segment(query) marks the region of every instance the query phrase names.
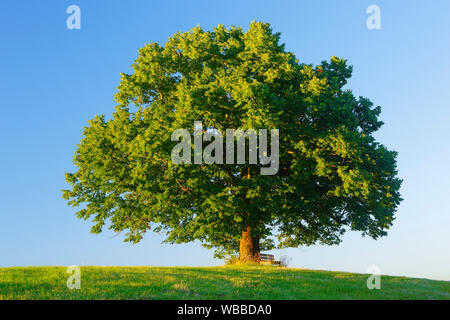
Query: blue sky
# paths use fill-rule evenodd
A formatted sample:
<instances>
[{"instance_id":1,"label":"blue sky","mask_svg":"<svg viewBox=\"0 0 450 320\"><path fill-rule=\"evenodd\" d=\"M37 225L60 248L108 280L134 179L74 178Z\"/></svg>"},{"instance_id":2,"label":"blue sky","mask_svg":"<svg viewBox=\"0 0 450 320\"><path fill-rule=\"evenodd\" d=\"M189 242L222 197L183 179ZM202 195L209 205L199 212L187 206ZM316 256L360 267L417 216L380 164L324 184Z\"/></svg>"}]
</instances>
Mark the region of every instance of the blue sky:
<instances>
[{"instance_id":1,"label":"blue sky","mask_svg":"<svg viewBox=\"0 0 450 320\"><path fill-rule=\"evenodd\" d=\"M399 176L404 179L402 190L403 201L388 237L375 241L355 233L346 233L340 246L316 246L274 251L277 256L283 254L292 258L291 267L348 271L364 273L369 265L378 265L383 274L400 275L450 280L450 166L450 105L450 1L383 1L379 0L311 1L91 1L84 0L58 1L23 1L3 0L0 12L0 115L2 143L0 161L0 266L55 265L219 265L224 262L212 259L213 254L196 243L181 245L161 245L163 238L149 233L141 243L134 245L122 242L124 236L106 232L100 235L90 234L90 224L75 217L75 209L68 207L59 190L66 188L64 172L75 170L72 161L76 145L81 139L82 129L95 114L112 114L115 104L113 97L120 80L120 72L129 72L138 50L146 43L163 42L176 31L187 31L197 25L207 30L218 24L248 26L252 20L270 22L275 32L281 32L287 50L294 52L301 62L316 64L334 55L348 59L354 67L353 77L347 86L357 95L367 96L383 109L381 117L385 124L376 137L390 148L398 151ZM368 30L366 26L366 8L373 3L381 8L381 30ZM66 29L66 9L71 3L81 7L81 30Z\"/></svg>"}]
</instances>

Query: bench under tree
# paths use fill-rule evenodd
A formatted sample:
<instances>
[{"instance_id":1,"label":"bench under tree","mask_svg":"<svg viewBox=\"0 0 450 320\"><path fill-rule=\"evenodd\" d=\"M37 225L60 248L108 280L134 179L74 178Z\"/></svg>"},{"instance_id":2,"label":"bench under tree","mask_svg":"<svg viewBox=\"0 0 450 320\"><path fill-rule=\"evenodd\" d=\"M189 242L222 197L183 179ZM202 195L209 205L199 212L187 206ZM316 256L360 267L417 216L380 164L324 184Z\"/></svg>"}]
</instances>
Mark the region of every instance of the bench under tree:
<instances>
[{"instance_id":1,"label":"bench under tree","mask_svg":"<svg viewBox=\"0 0 450 320\"><path fill-rule=\"evenodd\" d=\"M274 257L274 255L268 254L260 253L260 263L262 264L279 265L280 265L280 261L276 261Z\"/></svg>"}]
</instances>

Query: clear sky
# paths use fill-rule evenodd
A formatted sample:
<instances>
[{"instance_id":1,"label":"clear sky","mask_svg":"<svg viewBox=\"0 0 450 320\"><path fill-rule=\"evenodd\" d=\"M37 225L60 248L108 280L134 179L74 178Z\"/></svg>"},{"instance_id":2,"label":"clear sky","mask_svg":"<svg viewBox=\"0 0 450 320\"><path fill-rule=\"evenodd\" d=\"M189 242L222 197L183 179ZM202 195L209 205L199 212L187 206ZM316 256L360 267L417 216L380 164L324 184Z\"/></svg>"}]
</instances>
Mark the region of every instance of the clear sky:
<instances>
[{"instance_id":1,"label":"clear sky","mask_svg":"<svg viewBox=\"0 0 450 320\"><path fill-rule=\"evenodd\" d=\"M346 233L340 246L316 246L273 251L277 256L283 254L292 258L291 267L348 271L364 273L369 265L378 265L383 274L411 276L450 280L450 44L450 1L383 1L379 0L315 1L134 1L43 0L39 1L3 0L0 6L0 131L1 135L0 178L0 266L57 265L221 265L223 261L213 259L213 254L196 243L181 245L160 245L163 238L149 233L139 245L123 243L123 235L109 232L98 235L90 234L90 224L75 217L75 209L66 205L60 190L67 188L63 173L75 169L72 162L76 144L81 140L83 127L96 114L112 115L115 104L113 97L120 80L120 72L129 72L138 50L146 43L157 42L162 44L175 32L188 30L197 25L207 30L218 24L248 26L252 20L270 22L275 32L281 32L287 50L294 52L301 62L317 64L333 55L348 59L354 67L353 77L347 87L353 89L355 94L365 96L382 107L382 120L386 123L376 135L382 143L399 152L398 161L399 175L404 181L401 192L404 199L388 236L377 241L361 237L360 233ZM73 3L81 7L81 30L69 30L66 26L66 8ZM381 8L381 30L368 30L366 26L366 8L373 3Z\"/></svg>"}]
</instances>

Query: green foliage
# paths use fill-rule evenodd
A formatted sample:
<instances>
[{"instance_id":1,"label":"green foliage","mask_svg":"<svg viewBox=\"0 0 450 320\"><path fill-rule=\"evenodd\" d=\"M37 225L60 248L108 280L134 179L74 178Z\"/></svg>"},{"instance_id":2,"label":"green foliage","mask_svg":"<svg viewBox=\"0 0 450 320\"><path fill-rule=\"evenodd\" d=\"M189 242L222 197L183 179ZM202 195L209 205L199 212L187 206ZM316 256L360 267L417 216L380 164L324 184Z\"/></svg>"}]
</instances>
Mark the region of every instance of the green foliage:
<instances>
[{"instance_id":1,"label":"green foliage","mask_svg":"<svg viewBox=\"0 0 450 320\"><path fill-rule=\"evenodd\" d=\"M0 268L0 300L17 299L33 300L38 299L162 299L274 299L278 300L307 299L450 299L450 282L401 277L381 276L381 290L367 290L366 282L369 275L363 274L271 267L226 266L201 268L185 267L81 267L81 290L69 290L66 285L68 275L65 267Z\"/></svg>"},{"instance_id":2,"label":"green foliage","mask_svg":"<svg viewBox=\"0 0 450 320\"><path fill-rule=\"evenodd\" d=\"M396 177L396 154L374 140L373 134L383 124L378 119L381 107L376 107L366 98L354 96L350 90L342 89L353 71L345 60L335 57L316 66L301 63L279 43L280 34L272 32L270 25L253 21L248 31L233 27L228 29L221 25L208 32L197 27L186 33L176 33L162 46L154 42L142 48L130 74L123 74L116 96L117 106L111 120L97 115L84 130L84 136L73 160L79 171L65 174L71 189L64 191L64 197L73 206L82 205L76 216L93 221L92 233L100 233L106 223L114 231L127 231L126 241L138 242L146 231L164 232L170 244L199 240L205 247L215 248L217 257L237 253L242 231L250 225L253 237L262 239L261 250L315 244L337 244L346 229L357 230L376 239L386 234L394 219L394 213L401 200L399 192L401 180ZM224 133L226 129L280 129L280 169L275 176L262 176L258 165L174 165L171 159L171 150L176 143L170 140L172 131L183 127L193 132L193 121L202 121L204 126L217 129Z\"/></svg>"}]
</instances>

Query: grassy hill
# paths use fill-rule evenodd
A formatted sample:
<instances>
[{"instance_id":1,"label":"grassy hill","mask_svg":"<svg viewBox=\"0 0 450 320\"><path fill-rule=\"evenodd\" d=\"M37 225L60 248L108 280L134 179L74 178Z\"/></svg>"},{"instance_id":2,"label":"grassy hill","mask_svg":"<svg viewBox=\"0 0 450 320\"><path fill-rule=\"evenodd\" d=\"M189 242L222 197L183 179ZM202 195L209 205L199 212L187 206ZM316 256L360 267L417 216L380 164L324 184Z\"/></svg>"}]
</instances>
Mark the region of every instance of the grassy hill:
<instances>
[{"instance_id":1,"label":"grassy hill","mask_svg":"<svg viewBox=\"0 0 450 320\"><path fill-rule=\"evenodd\" d=\"M348 273L272 267L249 267L226 266L222 267L81 267L81 290L69 290L65 284L69 276L65 267L28 267L0 268L0 299L450 299L450 282L401 277L381 276L381 290L368 290L366 284L368 275Z\"/></svg>"}]
</instances>

